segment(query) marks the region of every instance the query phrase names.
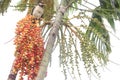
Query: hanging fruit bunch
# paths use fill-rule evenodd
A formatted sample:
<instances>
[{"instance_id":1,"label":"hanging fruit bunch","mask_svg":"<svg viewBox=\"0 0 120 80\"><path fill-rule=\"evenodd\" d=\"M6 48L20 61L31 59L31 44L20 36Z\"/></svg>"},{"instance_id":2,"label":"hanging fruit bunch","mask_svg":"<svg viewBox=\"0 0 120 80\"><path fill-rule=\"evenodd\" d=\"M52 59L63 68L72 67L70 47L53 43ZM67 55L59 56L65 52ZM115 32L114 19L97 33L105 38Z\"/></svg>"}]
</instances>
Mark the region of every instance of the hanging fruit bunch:
<instances>
[{"instance_id":1,"label":"hanging fruit bunch","mask_svg":"<svg viewBox=\"0 0 120 80\"><path fill-rule=\"evenodd\" d=\"M37 75L39 68L39 66L41 62L43 55L44 51L44 47L43 38L41 36L41 29L38 25L38 21L34 19L35 18L31 15L27 15L27 16L18 22L17 25L16 32L15 32L16 34L14 42L15 46L16 44L16 49L15 54L16 58L14 64L14 71L16 74L19 69L20 76L20 80L23 80L23 76L27 75L28 76L28 80L34 80Z\"/></svg>"}]
</instances>

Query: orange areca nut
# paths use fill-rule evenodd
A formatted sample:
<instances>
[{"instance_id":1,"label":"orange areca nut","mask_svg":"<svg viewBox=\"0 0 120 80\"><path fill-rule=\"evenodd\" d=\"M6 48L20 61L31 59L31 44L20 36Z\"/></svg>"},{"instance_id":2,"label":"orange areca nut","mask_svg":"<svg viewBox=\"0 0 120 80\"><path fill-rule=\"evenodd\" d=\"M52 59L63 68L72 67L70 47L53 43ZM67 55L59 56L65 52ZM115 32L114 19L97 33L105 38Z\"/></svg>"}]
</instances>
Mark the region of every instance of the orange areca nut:
<instances>
[{"instance_id":1,"label":"orange areca nut","mask_svg":"<svg viewBox=\"0 0 120 80\"><path fill-rule=\"evenodd\" d=\"M16 32L15 32L16 34L14 42L15 46L16 44L16 49L15 54L16 52L16 57L14 65L14 71L15 73L17 69L18 70L20 71L20 80L23 80L23 76L28 75L28 80L34 80L34 79L37 75L39 68L39 66L41 62L43 56L44 50L44 44L43 39L41 35L41 28L36 24L38 24L37 22L32 15L27 15L27 16L18 22L17 25ZM34 24L33 22L34 19Z\"/></svg>"}]
</instances>

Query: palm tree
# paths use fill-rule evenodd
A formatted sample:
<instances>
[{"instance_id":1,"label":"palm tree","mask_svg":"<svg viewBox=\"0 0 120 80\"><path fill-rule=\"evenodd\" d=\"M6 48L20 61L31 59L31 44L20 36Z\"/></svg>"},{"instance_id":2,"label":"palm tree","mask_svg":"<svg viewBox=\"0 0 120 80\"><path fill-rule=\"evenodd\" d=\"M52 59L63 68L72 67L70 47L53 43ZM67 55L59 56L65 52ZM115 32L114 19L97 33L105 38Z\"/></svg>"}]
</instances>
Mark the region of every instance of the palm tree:
<instances>
[{"instance_id":1,"label":"palm tree","mask_svg":"<svg viewBox=\"0 0 120 80\"><path fill-rule=\"evenodd\" d=\"M43 7L45 9L43 17L43 23L42 25L40 24L42 27L42 35L44 39L46 45L43 47L45 47L45 51L40 65L38 73L35 80L44 80L47 70L48 65L50 62L51 58L51 54L57 45L60 49L59 57L60 59L60 65L63 69L63 72L65 76L65 79L67 79L67 75L71 75L72 77L76 78L76 73L80 77L82 73L81 74L80 67L81 65L84 66L89 77L94 73L97 77L101 77L100 76L98 69L99 66L105 66L109 60L109 55L111 52L111 46L110 41L109 32L106 27L104 22L103 19L106 19L110 25L114 32L115 30L115 26L114 21L116 20L120 20L120 1L118 0L95 0L99 2L99 5L92 4L89 0L22 0L15 6L13 6L17 9L15 10L24 11L28 9L28 15L31 11L31 10L35 4L42 1L42 2L48 6ZM11 0L2 0L0 3L0 13L4 14L11 5L10 4ZM10 75L12 75L8 77L8 80L15 80L17 74L13 73L14 66L11 69ZM79 23L76 23L72 21L76 19L80 24L77 26L75 25ZM90 5L95 8L92 8L86 5ZM76 13L75 16L71 14ZM90 16L91 14L92 12L92 16ZM84 63L83 65L80 63ZM72 17L69 16L72 15Z\"/></svg>"}]
</instances>

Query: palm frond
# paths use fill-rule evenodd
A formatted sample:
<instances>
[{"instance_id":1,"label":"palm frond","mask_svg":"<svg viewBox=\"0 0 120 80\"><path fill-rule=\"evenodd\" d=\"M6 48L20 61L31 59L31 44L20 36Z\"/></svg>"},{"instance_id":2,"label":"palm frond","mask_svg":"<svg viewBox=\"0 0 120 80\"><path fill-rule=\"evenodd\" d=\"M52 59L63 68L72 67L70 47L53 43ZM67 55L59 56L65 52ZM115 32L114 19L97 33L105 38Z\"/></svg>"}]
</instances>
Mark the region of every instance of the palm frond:
<instances>
[{"instance_id":1,"label":"palm frond","mask_svg":"<svg viewBox=\"0 0 120 80\"><path fill-rule=\"evenodd\" d=\"M10 4L11 0L1 0L0 3L0 13L4 14L4 12L6 12Z\"/></svg>"},{"instance_id":2,"label":"palm frond","mask_svg":"<svg viewBox=\"0 0 120 80\"><path fill-rule=\"evenodd\" d=\"M16 10L21 11L25 11L27 7L28 3L27 5L28 1L29 0L22 0L18 2L16 8Z\"/></svg>"},{"instance_id":3,"label":"palm frond","mask_svg":"<svg viewBox=\"0 0 120 80\"><path fill-rule=\"evenodd\" d=\"M91 41L95 43L96 47L100 52L105 53L107 54L111 52L110 41L109 34L103 23L102 16L98 15L100 14L93 13L92 18L90 22L89 26L86 32L86 34ZM114 24L115 23L111 24L114 25Z\"/></svg>"},{"instance_id":4,"label":"palm frond","mask_svg":"<svg viewBox=\"0 0 120 80\"><path fill-rule=\"evenodd\" d=\"M116 20L120 19L120 1L118 0L99 0L100 4L100 11L103 17L104 14L104 16L107 20L111 26L114 31L115 31L114 19L115 20Z\"/></svg>"},{"instance_id":5,"label":"palm frond","mask_svg":"<svg viewBox=\"0 0 120 80\"><path fill-rule=\"evenodd\" d=\"M91 21L90 22L88 29L87 28L86 34L91 41L94 42L95 45L98 50L103 53L107 55L111 52L110 41L109 33L108 32L103 23L103 20L101 19L105 18L111 26L111 27L115 32L115 26L114 19L115 21L118 17L119 19L119 10L118 12L119 7L119 3L120 1L116 0L106 0L108 1L104 0L99 0L100 2L100 6L95 8L93 12Z\"/></svg>"}]
</instances>

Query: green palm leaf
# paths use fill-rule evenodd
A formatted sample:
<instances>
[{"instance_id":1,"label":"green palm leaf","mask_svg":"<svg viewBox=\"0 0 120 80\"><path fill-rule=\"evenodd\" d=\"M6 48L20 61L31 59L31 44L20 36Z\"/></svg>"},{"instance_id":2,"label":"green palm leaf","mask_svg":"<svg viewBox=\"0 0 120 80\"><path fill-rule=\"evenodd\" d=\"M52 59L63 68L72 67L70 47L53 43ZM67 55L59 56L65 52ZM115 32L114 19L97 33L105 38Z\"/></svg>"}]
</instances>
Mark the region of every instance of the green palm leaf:
<instances>
[{"instance_id":1,"label":"green palm leaf","mask_svg":"<svg viewBox=\"0 0 120 80\"><path fill-rule=\"evenodd\" d=\"M115 32L115 30L114 20L120 19L120 1L118 0L99 0L100 2L100 9L101 7L100 11L102 16L105 17L111 26L111 27Z\"/></svg>"},{"instance_id":2,"label":"green palm leaf","mask_svg":"<svg viewBox=\"0 0 120 80\"><path fill-rule=\"evenodd\" d=\"M9 5L11 1L12 0L1 0L0 3L0 13L4 14L5 11L6 13L8 6L9 8Z\"/></svg>"},{"instance_id":3,"label":"green palm leaf","mask_svg":"<svg viewBox=\"0 0 120 80\"><path fill-rule=\"evenodd\" d=\"M100 14L94 13L93 12L92 18L89 25L88 30L87 29L86 34L90 40L94 42L98 50L103 53L110 53L111 52L110 41L109 35L107 30L103 24L102 16L98 15ZM114 25L114 24L111 19L112 24L110 25ZM95 11L97 9L96 7ZM97 12L99 13L98 10ZM110 20L109 21L110 23Z\"/></svg>"},{"instance_id":4,"label":"green palm leaf","mask_svg":"<svg viewBox=\"0 0 120 80\"><path fill-rule=\"evenodd\" d=\"M19 1L16 7L17 10L21 11L25 11L27 7L27 4L28 0L22 0L20 1Z\"/></svg>"}]
</instances>

